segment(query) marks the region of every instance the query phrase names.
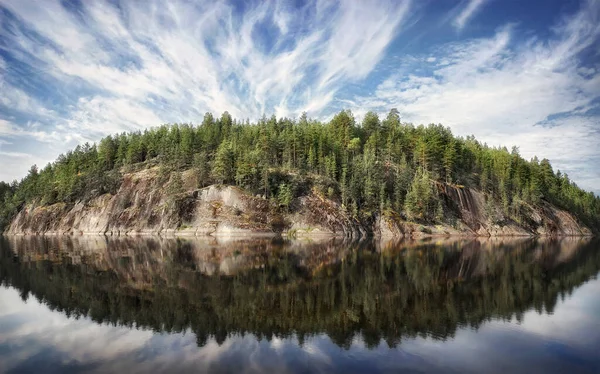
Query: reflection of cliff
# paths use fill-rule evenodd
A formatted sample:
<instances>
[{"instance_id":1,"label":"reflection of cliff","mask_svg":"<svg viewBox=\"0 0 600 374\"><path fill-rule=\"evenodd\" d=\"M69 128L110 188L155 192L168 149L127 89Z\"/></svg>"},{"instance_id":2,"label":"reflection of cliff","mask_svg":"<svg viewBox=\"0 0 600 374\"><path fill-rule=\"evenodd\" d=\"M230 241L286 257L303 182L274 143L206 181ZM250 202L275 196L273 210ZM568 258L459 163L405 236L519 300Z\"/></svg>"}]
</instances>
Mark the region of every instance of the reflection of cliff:
<instances>
[{"instance_id":1,"label":"reflection of cliff","mask_svg":"<svg viewBox=\"0 0 600 374\"><path fill-rule=\"evenodd\" d=\"M557 241L456 241L438 245L433 241L378 245L329 241L305 245L267 240L221 243L215 242L142 239L119 240L85 237L74 239L40 237L1 239L0 280L20 289L24 298L30 293L53 308L71 315L86 315L96 321L149 327L159 331L181 331L189 328L196 333L200 345L212 334L220 343L230 333L251 332L259 336L285 336L296 332L301 340L304 335L325 332L341 346L348 346L354 334L361 333L369 345L377 344L382 337L393 345L402 338L422 334L436 338L450 337L459 326L470 325L475 327L492 318L518 318L528 309L551 312L557 299L597 273L600 268L600 252L596 250L597 243L576 239Z\"/></svg>"}]
</instances>

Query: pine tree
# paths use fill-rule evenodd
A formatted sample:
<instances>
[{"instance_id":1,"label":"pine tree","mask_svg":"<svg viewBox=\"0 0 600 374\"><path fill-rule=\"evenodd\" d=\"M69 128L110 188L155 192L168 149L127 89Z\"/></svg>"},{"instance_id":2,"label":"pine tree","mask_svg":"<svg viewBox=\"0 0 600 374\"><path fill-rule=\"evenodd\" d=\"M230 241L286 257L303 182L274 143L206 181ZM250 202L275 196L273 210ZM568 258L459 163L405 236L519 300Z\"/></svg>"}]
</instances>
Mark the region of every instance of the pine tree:
<instances>
[{"instance_id":1,"label":"pine tree","mask_svg":"<svg viewBox=\"0 0 600 374\"><path fill-rule=\"evenodd\" d=\"M455 144L452 142L446 146L443 159L443 164L445 175L445 179L446 183L451 183L452 181L453 168L454 168L456 156L456 151Z\"/></svg>"},{"instance_id":2,"label":"pine tree","mask_svg":"<svg viewBox=\"0 0 600 374\"><path fill-rule=\"evenodd\" d=\"M217 151L214 162L212 172L214 178L222 184L228 182L233 181L235 175L234 172L234 155L229 142L222 142Z\"/></svg>"},{"instance_id":3,"label":"pine tree","mask_svg":"<svg viewBox=\"0 0 600 374\"><path fill-rule=\"evenodd\" d=\"M264 116L256 124L235 120L226 112L217 120L208 112L200 126L183 124L165 125L142 132L125 133L106 137L96 145L85 144L63 155L43 169L31 171L23 180L12 184L0 203L0 222L7 222L23 204L37 201L46 204L61 202L69 204L89 199L104 193L115 193L121 183L121 173L160 166L157 183L166 183L174 171L180 172L191 167L200 187L215 183L234 183L253 193L268 197L275 192L274 202L288 186L295 193L308 193L317 186L332 198L341 201L344 207L356 217L371 218L384 209L405 210L411 218L431 221L439 218L441 200L435 191L435 182L460 183L483 191L494 208L502 204L506 214L518 218L523 215L521 205L523 201L536 205L543 200L570 211L589 226L600 226L600 198L581 189L562 172L554 173L548 160L524 160L516 149L496 148L480 143L472 135L465 138L452 136L450 130L440 125L416 126L401 123L398 112L393 109L382 122L375 113L367 113L361 127L356 127L352 113L345 111L338 113L328 124L309 119L304 115L297 121ZM122 169L121 166L140 163L146 164Z\"/></svg>"},{"instance_id":4,"label":"pine tree","mask_svg":"<svg viewBox=\"0 0 600 374\"><path fill-rule=\"evenodd\" d=\"M166 191L168 195L172 198L174 196L183 192L183 182L182 177L180 172L172 172L167 187Z\"/></svg>"},{"instance_id":5,"label":"pine tree","mask_svg":"<svg viewBox=\"0 0 600 374\"><path fill-rule=\"evenodd\" d=\"M205 152L194 153L192 165L196 172L197 182L197 187L203 187L210 184L210 170L208 158Z\"/></svg>"},{"instance_id":6,"label":"pine tree","mask_svg":"<svg viewBox=\"0 0 600 374\"><path fill-rule=\"evenodd\" d=\"M288 184L283 183L279 185L279 189L278 193L277 198L279 205L284 207L287 211L289 208L289 206L293 198L293 194L292 190Z\"/></svg>"},{"instance_id":7,"label":"pine tree","mask_svg":"<svg viewBox=\"0 0 600 374\"><path fill-rule=\"evenodd\" d=\"M429 174L427 171L423 170L415 174L413 181L406 197L405 208L407 215L411 218L415 219L428 220L432 219L433 206L435 203L435 197Z\"/></svg>"}]
</instances>

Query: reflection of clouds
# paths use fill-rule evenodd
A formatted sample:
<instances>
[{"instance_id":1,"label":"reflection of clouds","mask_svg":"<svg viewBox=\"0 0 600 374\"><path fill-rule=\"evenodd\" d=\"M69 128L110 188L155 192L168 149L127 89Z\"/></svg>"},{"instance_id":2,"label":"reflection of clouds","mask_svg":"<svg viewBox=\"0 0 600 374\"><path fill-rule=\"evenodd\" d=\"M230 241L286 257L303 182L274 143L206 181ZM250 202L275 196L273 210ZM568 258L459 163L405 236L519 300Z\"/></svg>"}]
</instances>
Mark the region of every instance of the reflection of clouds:
<instances>
[{"instance_id":1,"label":"reflection of clouds","mask_svg":"<svg viewBox=\"0 0 600 374\"><path fill-rule=\"evenodd\" d=\"M522 323L494 321L482 325L477 331L467 328L459 329L453 338L446 341L424 338L406 339L395 349L389 349L383 342L373 350L366 349L364 339L355 335L348 350L339 347L325 334L309 337L301 347L296 337L259 340L251 334L230 336L220 345L212 338L202 347L197 347L194 333L168 334L95 323L88 318L69 318L59 312L54 312L33 298L23 303L16 289L0 287L0 371L34 369L42 369L34 365L47 365L60 369L67 365L90 372L162 373L177 372L294 373L298 372L325 373L335 371L347 373L412 371L427 372L486 372L490 373L527 372L532 368L546 372L565 372L574 368L578 372L594 372L600 368L600 359L593 354L600 341L600 327L598 317L600 310L600 281L596 280L583 285L563 302L558 301L553 315L540 315L533 311L525 313Z\"/></svg>"},{"instance_id":2,"label":"reflection of clouds","mask_svg":"<svg viewBox=\"0 0 600 374\"><path fill-rule=\"evenodd\" d=\"M7 325L12 327L0 335L0 345L27 343L20 346L17 354L4 355L0 353L1 360L8 367L14 366L30 358L43 353L50 347L55 350L57 354L68 356L70 360L81 362L91 362L114 359L120 355L130 354L139 349L152 337L152 332L97 324L86 318L75 319L66 317L63 313L53 312L31 296L26 303L22 302L18 292L12 288L8 289L1 287L0 292L0 325Z\"/></svg>"},{"instance_id":3,"label":"reflection of clouds","mask_svg":"<svg viewBox=\"0 0 600 374\"><path fill-rule=\"evenodd\" d=\"M509 322L493 321L484 324L476 331L472 329L463 329L457 330L455 337L446 342L420 338L402 343L401 349L420 355L427 361L440 367L459 368L468 363L469 370L476 372L498 373L515 372L530 373L533 367L538 372L552 373L573 372L573 366L577 368L577 372L586 372L593 373L600 372L600 360L597 356L600 342L600 281L595 280L585 284L564 300L558 302L553 314L539 314L533 310L526 312L520 325L514 320Z\"/></svg>"},{"instance_id":4,"label":"reflection of clouds","mask_svg":"<svg viewBox=\"0 0 600 374\"><path fill-rule=\"evenodd\" d=\"M47 356L61 364L73 362L86 366L86 371L97 372L171 372L175 366L182 371L211 370L221 367L237 366L236 372L258 373L263 371L266 365L277 368L279 372L291 371L286 366L285 357L292 351L299 351L296 341L285 339L274 339L270 342L258 341L253 335L235 336L227 339L221 346L212 338L202 347L197 347L194 334L188 332L184 334L155 334L151 331L132 329L96 323L87 318L69 318L59 312L54 312L32 297L24 303L15 289L1 287L0 292L0 332L0 346L11 346L17 350L0 350L0 371L17 368L38 356Z\"/></svg>"},{"instance_id":5,"label":"reflection of clouds","mask_svg":"<svg viewBox=\"0 0 600 374\"><path fill-rule=\"evenodd\" d=\"M591 343L598 343L600 336L600 300L598 296L600 295L600 281L596 280L585 284L575 290L571 296L566 298L554 311L553 315L542 314L532 311L525 313L523 322L520 328L526 331L537 334L548 339L566 341L572 345L577 345L584 347Z\"/></svg>"}]
</instances>

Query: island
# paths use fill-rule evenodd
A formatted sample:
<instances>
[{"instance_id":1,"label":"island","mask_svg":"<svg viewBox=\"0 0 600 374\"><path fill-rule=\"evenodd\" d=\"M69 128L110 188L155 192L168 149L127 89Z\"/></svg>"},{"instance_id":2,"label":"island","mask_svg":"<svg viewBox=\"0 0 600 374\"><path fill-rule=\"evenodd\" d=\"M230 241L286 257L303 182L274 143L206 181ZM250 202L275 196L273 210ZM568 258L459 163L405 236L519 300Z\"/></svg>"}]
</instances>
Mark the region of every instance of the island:
<instances>
[{"instance_id":1,"label":"island","mask_svg":"<svg viewBox=\"0 0 600 374\"><path fill-rule=\"evenodd\" d=\"M96 144L82 144L41 169L34 165L24 179L10 183L0 182L0 230L9 235L77 235L81 234L124 235L156 234L161 235L224 236L239 235L270 236L416 237L431 236L588 236L596 234L600 227L600 198L580 188L564 173L554 170L547 159L523 159L518 148L492 147L473 138L454 136L449 128L438 124L418 125L402 122L397 110L393 109L382 119L374 112L368 112L359 124L349 110L341 111L326 122L310 119L304 114L298 119L264 117L254 123L234 119L226 112L218 119L208 112L200 125L174 124L105 137Z\"/></svg>"}]
</instances>

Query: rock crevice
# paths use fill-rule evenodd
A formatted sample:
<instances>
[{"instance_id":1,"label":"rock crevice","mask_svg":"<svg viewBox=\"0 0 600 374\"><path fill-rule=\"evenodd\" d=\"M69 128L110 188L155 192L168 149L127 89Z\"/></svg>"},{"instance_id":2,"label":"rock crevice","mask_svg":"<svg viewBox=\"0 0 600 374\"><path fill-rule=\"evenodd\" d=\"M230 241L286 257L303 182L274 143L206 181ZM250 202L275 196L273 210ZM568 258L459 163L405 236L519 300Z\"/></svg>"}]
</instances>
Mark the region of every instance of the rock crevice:
<instances>
[{"instance_id":1,"label":"rock crevice","mask_svg":"<svg viewBox=\"0 0 600 374\"><path fill-rule=\"evenodd\" d=\"M538 207L527 206L519 223L495 213L499 208L490 205L482 191L444 184L437 187L444 205L444 220L435 224L408 221L398 213L388 211L373 218L360 220L349 215L339 203L324 197L315 191L295 199L291 210L281 209L268 200L252 195L237 187L213 185L200 189L190 189L174 195L167 194L156 171L150 169L125 175L119 190L114 195L106 194L85 202L81 201L74 204L59 203L47 206L36 204L28 204L15 216L5 233L15 235L66 235L88 234L111 235L141 235L145 234L211 236L251 235L332 236L357 237L371 235L385 237L455 236L587 236L593 233L578 221L575 216L544 201Z\"/></svg>"}]
</instances>

